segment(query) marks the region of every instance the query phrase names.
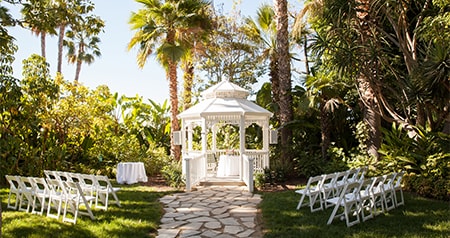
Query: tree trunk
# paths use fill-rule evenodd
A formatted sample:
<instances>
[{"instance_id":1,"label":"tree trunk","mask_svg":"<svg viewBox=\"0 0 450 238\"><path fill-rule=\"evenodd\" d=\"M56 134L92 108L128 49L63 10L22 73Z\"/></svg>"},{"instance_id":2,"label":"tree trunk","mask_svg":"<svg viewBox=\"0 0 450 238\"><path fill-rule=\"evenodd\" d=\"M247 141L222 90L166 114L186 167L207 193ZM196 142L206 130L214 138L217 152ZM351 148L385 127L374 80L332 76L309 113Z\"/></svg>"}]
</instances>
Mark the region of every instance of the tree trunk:
<instances>
[{"instance_id":1,"label":"tree trunk","mask_svg":"<svg viewBox=\"0 0 450 238\"><path fill-rule=\"evenodd\" d=\"M41 54L43 58L46 58L46 34L45 32L41 32L40 34L41 46Z\"/></svg>"},{"instance_id":2,"label":"tree trunk","mask_svg":"<svg viewBox=\"0 0 450 238\"><path fill-rule=\"evenodd\" d=\"M381 125L380 104L377 99L377 95L381 94L379 88L377 88L375 83L378 79L378 64L374 60L375 57L371 57L369 50L370 43L368 39L375 38L377 33L372 31L369 29L370 17L369 13L371 4L371 0L358 0L356 12L358 20L357 23L358 30L360 34L360 45L361 45L359 54L361 57L361 70L357 79L357 85L363 106L362 110L363 112L363 120L368 128L367 149L368 154L375 157L378 161L379 157L378 150L381 145Z\"/></svg>"},{"instance_id":3,"label":"tree trunk","mask_svg":"<svg viewBox=\"0 0 450 238\"><path fill-rule=\"evenodd\" d=\"M271 55L270 68L269 77L270 75L272 97L272 104L276 106L274 112L274 116L276 123L275 125L280 125L280 112L279 108L280 108L279 102L280 102L279 90L279 86L278 65L278 58L276 53L275 53Z\"/></svg>"},{"instance_id":4,"label":"tree trunk","mask_svg":"<svg viewBox=\"0 0 450 238\"><path fill-rule=\"evenodd\" d=\"M58 51L57 68L57 72L60 73L62 72L62 64L63 48L63 44L65 32L65 24L61 24L59 28L58 43Z\"/></svg>"},{"instance_id":5,"label":"tree trunk","mask_svg":"<svg viewBox=\"0 0 450 238\"><path fill-rule=\"evenodd\" d=\"M177 72L177 67L176 63L171 60L169 60L168 72L169 80L169 89L171 108L171 132L172 130L171 137L171 154L177 162L181 159L181 150L180 146L174 144L173 132L181 130L180 129L180 127L179 122L177 117L178 113L178 107Z\"/></svg>"},{"instance_id":6,"label":"tree trunk","mask_svg":"<svg viewBox=\"0 0 450 238\"><path fill-rule=\"evenodd\" d=\"M375 92L371 84L367 78L368 77L361 73L357 81L358 87L363 105L362 112L363 110L363 122L368 126L367 150L368 154L375 157L375 158L379 159L378 149L380 148L381 144L381 117L379 113L379 105L375 96Z\"/></svg>"},{"instance_id":7,"label":"tree trunk","mask_svg":"<svg viewBox=\"0 0 450 238\"><path fill-rule=\"evenodd\" d=\"M76 68L75 77L74 81L76 85L77 84L78 86L79 78L79 77L81 70L82 61L79 59L77 59Z\"/></svg>"},{"instance_id":8,"label":"tree trunk","mask_svg":"<svg viewBox=\"0 0 450 238\"><path fill-rule=\"evenodd\" d=\"M289 150L291 144L292 130L285 126L293 119L292 100L291 90L292 89L290 65L289 42L288 24L287 5L287 0L275 0L274 4L275 8L277 28L277 32L276 41L278 57L279 81L280 82L279 93L280 98L279 103L280 109L281 137L282 156L286 161L290 161L291 157Z\"/></svg>"},{"instance_id":9,"label":"tree trunk","mask_svg":"<svg viewBox=\"0 0 450 238\"><path fill-rule=\"evenodd\" d=\"M321 142L322 158L327 160L328 156L328 149L331 143L331 130L330 125L331 127L330 116L330 112L329 114L325 107L326 101L327 99L323 98L322 100L321 98L320 109L320 115L321 135Z\"/></svg>"},{"instance_id":10,"label":"tree trunk","mask_svg":"<svg viewBox=\"0 0 450 238\"><path fill-rule=\"evenodd\" d=\"M191 61L187 61L184 65L184 82L183 89L184 87L183 96L183 110L185 110L191 107L192 103L192 91L194 76L194 67L192 62Z\"/></svg>"}]
</instances>

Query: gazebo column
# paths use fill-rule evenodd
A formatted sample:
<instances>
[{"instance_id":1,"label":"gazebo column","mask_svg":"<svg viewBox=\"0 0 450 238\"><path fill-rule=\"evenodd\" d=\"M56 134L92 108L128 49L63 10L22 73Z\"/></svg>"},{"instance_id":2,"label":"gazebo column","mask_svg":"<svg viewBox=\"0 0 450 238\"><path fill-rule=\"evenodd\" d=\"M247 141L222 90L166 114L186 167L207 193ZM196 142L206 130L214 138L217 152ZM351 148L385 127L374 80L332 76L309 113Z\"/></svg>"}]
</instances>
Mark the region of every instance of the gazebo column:
<instances>
[{"instance_id":1,"label":"gazebo column","mask_svg":"<svg viewBox=\"0 0 450 238\"><path fill-rule=\"evenodd\" d=\"M264 156L263 168L269 167L269 150L270 130L268 120L263 123L262 133L263 131L263 151L267 152L266 155L267 156Z\"/></svg>"},{"instance_id":2,"label":"gazebo column","mask_svg":"<svg viewBox=\"0 0 450 238\"><path fill-rule=\"evenodd\" d=\"M188 126L187 131L188 129L188 146L187 144L188 150L186 151L192 151L193 149L193 132L192 123L189 123Z\"/></svg>"},{"instance_id":3,"label":"gazebo column","mask_svg":"<svg viewBox=\"0 0 450 238\"><path fill-rule=\"evenodd\" d=\"M201 123L201 129L202 127L201 136L202 144L201 148L203 157L203 167L204 165L202 177L206 178L207 170L207 131L206 119L204 118L202 118Z\"/></svg>"},{"instance_id":4,"label":"gazebo column","mask_svg":"<svg viewBox=\"0 0 450 238\"><path fill-rule=\"evenodd\" d=\"M240 151L239 172L239 176L242 181L243 177L243 161L245 150L245 117L244 115L240 115L240 121L239 125L240 131L239 130L240 140Z\"/></svg>"},{"instance_id":5,"label":"gazebo column","mask_svg":"<svg viewBox=\"0 0 450 238\"><path fill-rule=\"evenodd\" d=\"M215 153L217 150L217 133L218 127L217 129L217 124L214 124L212 127L212 151Z\"/></svg>"}]
</instances>

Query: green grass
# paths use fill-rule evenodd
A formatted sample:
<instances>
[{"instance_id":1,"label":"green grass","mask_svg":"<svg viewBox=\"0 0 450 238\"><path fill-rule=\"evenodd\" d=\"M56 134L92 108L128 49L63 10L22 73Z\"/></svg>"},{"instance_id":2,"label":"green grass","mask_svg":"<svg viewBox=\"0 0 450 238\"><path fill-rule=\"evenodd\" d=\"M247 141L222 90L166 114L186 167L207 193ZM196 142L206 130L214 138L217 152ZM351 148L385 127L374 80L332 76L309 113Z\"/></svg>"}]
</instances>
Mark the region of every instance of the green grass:
<instances>
[{"instance_id":1,"label":"green grass","mask_svg":"<svg viewBox=\"0 0 450 238\"><path fill-rule=\"evenodd\" d=\"M450 237L450 203L426 199L405 193L405 205L397 208L360 224L347 228L344 221L337 219L330 225L325 225L332 209L311 213L308 207L304 207L299 210L295 209L300 196L292 191L281 192L263 193L263 200L260 206L263 214L263 229L266 237L340 237L414 237L441 237L446 238ZM8 188L1 188L0 192L3 217L2 237L6 238L77 237L106 237L111 238L118 237L155 237L163 211L162 206L157 199L171 192L157 192L148 187L136 185L124 185L118 195L122 204L122 208L112 204L107 211L93 209L96 220L92 222L86 215L79 218L76 225L62 222L62 217L58 220L28 213L6 209Z\"/></svg>"},{"instance_id":2,"label":"green grass","mask_svg":"<svg viewBox=\"0 0 450 238\"><path fill-rule=\"evenodd\" d=\"M263 216L265 237L269 238L272 237L333 237L401 237L415 238L422 237L441 237L446 238L450 237L450 202L430 200L404 193L405 197L405 205L401 206L367 221L348 228L343 220L335 219L331 225L326 225L328 219L332 211L332 208L312 213L308 207L303 207L299 210L295 209L301 196L293 191L284 191L286 192L268 193L263 193L263 200L261 205Z\"/></svg>"},{"instance_id":3,"label":"green grass","mask_svg":"<svg viewBox=\"0 0 450 238\"><path fill-rule=\"evenodd\" d=\"M157 200L170 192L157 192L148 187L136 185L124 185L118 194L122 206L119 207L111 202L107 211L92 209L96 219L94 222L89 217L85 216L78 217L76 225L62 221L62 215L59 220L38 215L6 209L9 188L1 188L0 191L3 223L2 228L2 237L7 238L34 238L47 237L45 238L58 237L82 238L89 237L109 238L138 237L155 237L163 211L162 206Z\"/></svg>"}]
</instances>

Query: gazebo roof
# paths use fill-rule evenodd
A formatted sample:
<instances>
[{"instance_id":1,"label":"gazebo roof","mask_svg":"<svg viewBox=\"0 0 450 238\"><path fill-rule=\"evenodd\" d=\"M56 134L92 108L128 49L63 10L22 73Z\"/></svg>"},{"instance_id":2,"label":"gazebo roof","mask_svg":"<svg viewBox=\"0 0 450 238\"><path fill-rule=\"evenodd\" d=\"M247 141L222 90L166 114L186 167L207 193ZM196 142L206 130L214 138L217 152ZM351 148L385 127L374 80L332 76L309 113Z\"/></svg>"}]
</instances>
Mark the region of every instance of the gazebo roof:
<instances>
[{"instance_id":1,"label":"gazebo roof","mask_svg":"<svg viewBox=\"0 0 450 238\"><path fill-rule=\"evenodd\" d=\"M180 113L177 117L184 119L188 119L203 118L209 116L245 115L254 118L273 116L271 112L248 100L246 98L249 94L249 92L235 84L232 83L227 80L223 80L217 84L212 86L203 92L201 94L202 98L201 102L190 108Z\"/></svg>"}]
</instances>

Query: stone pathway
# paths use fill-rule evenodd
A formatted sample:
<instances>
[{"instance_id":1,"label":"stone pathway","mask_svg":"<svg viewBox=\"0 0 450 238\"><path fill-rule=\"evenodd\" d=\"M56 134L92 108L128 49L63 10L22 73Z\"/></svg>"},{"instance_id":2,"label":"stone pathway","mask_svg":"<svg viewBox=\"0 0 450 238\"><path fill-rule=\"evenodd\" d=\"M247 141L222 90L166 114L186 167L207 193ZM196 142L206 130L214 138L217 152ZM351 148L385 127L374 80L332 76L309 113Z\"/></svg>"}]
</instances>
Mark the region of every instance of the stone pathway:
<instances>
[{"instance_id":1,"label":"stone pathway","mask_svg":"<svg viewBox=\"0 0 450 238\"><path fill-rule=\"evenodd\" d=\"M216 237L221 238L232 237L262 237L262 233L259 226L257 216L258 211L257 206L261 200L260 195L249 193L245 186L209 186L205 187L197 187L197 191L168 195L161 198L160 200L164 205L165 213L161 220L161 224L157 237L162 238L189 237Z\"/></svg>"}]
</instances>

